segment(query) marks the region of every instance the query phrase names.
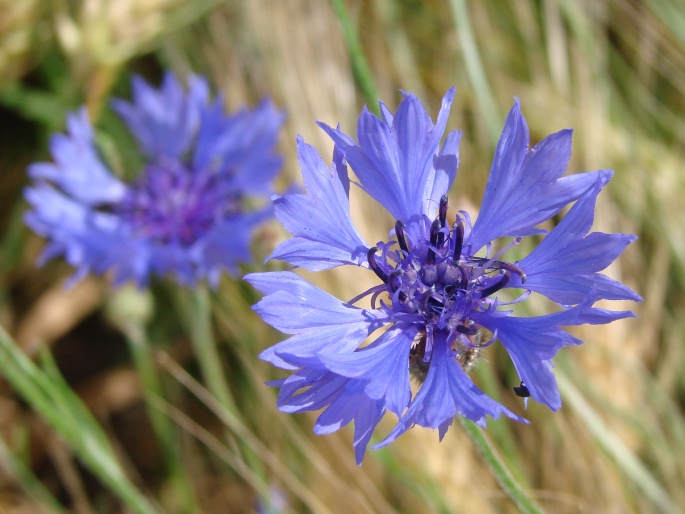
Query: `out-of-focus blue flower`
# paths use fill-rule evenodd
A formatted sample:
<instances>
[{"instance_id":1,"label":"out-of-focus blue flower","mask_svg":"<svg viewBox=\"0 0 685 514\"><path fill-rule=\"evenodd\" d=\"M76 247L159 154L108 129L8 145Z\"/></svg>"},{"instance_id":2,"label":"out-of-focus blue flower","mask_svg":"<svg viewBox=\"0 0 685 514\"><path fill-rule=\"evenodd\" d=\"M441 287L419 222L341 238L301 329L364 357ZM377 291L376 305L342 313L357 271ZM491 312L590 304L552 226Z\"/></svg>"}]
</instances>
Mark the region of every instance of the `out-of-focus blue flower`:
<instances>
[{"instance_id":1,"label":"out-of-focus blue flower","mask_svg":"<svg viewBox=\"0 0 685 514\"><path fill-rule=\"evenodd\" d=\"M359 464L375 427L388 409L400 418L395 428L375 447L387 445L415 424L439 430L441 439L457 414L485 426L486 416L504 416L527 422L483 393L467 375L483 349L498 339L510 355L522 382L514 388L518 396L529 396L555 410L560 407L559 392L551 369L553 357L561 347L582 343L560 327L584 324L602 324L633 315L591 307L599 299L641 300L631 289L600 274L636 237L630 235L590 233L597 195L613 174L608 169L563 177L571 154L571 130L553 133L530 150L528 128L516 101L507 118L492 165L479 216L474 224L464 210L449 218L447 193L457 173L459 132L450 132L440 146L454 92L452 88L445 96L435 125L417 98L407 93L394 115L381 103L381 119L364 110L359 118L356 141L338 129L320 124L336 145L330 170L314 149L298 139L299 159L308 194L279 196L274 202L276 216L293 237L278 246L271 257L314 271L345 265L364 266L376 275L381 283L348 302L338 300L290 272L248 274L246 279L266 295L254 308L266 322L292 337L262 352L261 358L293 374L271 384L280 387L278 405L285 413L324 409L315 426L315 433L329 433L355 420L354 446ZM368 245L352 224L349 211L347 163L353 168L361 187L397 220L388 241ZM510 305L523 301L532 294L542 294L560 305L559 312L539 317L514 317ZM504 255L525 236L546 235L534 251L520 262L509 262ZM576 204L550 233L537 227L572 202ZM520 289L522 294L508 303L500 294L504 289ZM371 308L355 307L356 301L371 294ZM410 375L418 379L420 387L412 398ZM510 239L493 246L498 238Z\"/></svg>"},{"instance_id":2,"label":"out-of-focus blue flower","mask_svg":"<svg viewBox=\"0 0 685 514\"><path fill-rule=\"evenodd\" d=\"M133 279L139 286L145 285L152 274L173 275L180 283L189 285L205 278L215 286L223 270L237 274L237 264L250 261L249 243L254 227L274 214L271 205L249 210L251 199L272 194L272 181L281 168L282 158L273 151L284 116L268 100L251 110L243 109L229 116L225 113L221 96L211 99L208 83L204 78L190 77L187 91L171 73L167 73L160 88L154 88L137 76L132 80L133 101L114 100L114 108L132 133L145 160L145 167L133 183L128 184L113 175L101 158L94 141L94 133L84 108L67 118L67 134L54 134L49 145L54 162L33 164L28 170L33 183L24 193L32 208L26 215L26 223L37 233L49 239L40 261L62 256L76 269L73 281L91 273L113 272L116 284Z\"/></svg>"}]
</instances>

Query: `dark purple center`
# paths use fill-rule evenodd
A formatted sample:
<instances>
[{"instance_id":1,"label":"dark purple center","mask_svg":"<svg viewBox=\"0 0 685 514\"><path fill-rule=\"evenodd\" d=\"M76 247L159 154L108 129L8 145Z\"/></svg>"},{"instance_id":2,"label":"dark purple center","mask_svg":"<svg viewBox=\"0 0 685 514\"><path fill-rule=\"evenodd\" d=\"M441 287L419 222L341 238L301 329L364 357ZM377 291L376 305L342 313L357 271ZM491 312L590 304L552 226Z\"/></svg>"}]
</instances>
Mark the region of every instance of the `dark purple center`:
<instances>
[{"instance_id":1,"label":"dark purple center","mask_svg":"<svg viewBox=\"0 0 685 514\"><path fill-rule=\"evenodd\" d=\"M439 331L443 331L458 355L474 348L482 333L480 327L470 317L475 311L482 312L496 305L492 295L507 285L513 273L521 276L521 282L525 282L525 273L515 265L485 257L475 257L464 252L464 222L458 217L450 230L447 226L447 195L441 199L438 217L431 224L429 240L414 242L410 248L401 220L396 223L397 249L393 242L383 245L379 256L377 247L371 248L367 254L369 266L386 285L392 303L391 310L422 326L421 333L426 336L418 346L422 345L421 356L425 362L429 362L433 337Z\"/></svg>"},{"instance_id":2,"label":"dark purple center","mask_svg":"<svg viewBox=\"0 0 685 514\"><path fill-rule=\"evenodd\" d=\"M208 170L190 170L176 161L148 165L139 179L131 185L126 195L116 208L121 216L125 217L138 235L164 243L174 243L189 247L201 237L218 221L236 214L240 208L240 198L234 193L227 191L226 184L217 180L216 174Z\"/></svg>"}]
</instances>

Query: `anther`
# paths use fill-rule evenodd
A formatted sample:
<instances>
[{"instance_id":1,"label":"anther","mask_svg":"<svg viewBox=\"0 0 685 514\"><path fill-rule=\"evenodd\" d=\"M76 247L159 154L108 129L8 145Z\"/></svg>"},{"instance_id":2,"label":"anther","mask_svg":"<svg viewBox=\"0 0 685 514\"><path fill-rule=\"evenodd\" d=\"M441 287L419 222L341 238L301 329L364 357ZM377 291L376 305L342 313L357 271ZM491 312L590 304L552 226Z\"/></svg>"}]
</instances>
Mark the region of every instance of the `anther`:
<instances>
[{"instance_id":1,"label":"anther","mask_svg":"<svg viewBox=\"0 0 685 514\"><path fill-rule=\"evenodd\" d=\"M526 283L527 276L523 269L513 264L498 261L494 267L501 269L507 270L519 276L522 284Z\"/></svg>"},{"instance_id":2,"label":"anther","mask_svg":"<svg viewBox=\"0 0 685 514\"><path fill-rule=\"evenodd\" d=\"M453 255L452 259L453 263L457 264L460 260L463 242L464 236L464 226L459 217L458 216L453 228L455 231L454 239L455 241L455 246Z\"/></svg>"},{"instance_id":3,"label":"anther","mask_svg":"<svg viewBox=\"0 0 685 514\"><path fill-rule=\"evenodd\" d=\"M506 271L496 279L494 283L487 287L481 290L481 298L485 298L490 295L498 291L506 286L510 280L511 274L507 271Z\"/></svg>"},{"instance_id":4,"label":"anther","mask_svg":"<svg viewBox=\"0 0 685 514\"><path fill-rule=\"evenodd\" d=\"M458 267L460 269L461 273L461 278L460 282L458 286L460 289L465 290L468 284L468 273L465 266L463 264L459 264Z\"/></svg>"},{"instance_id":5,"label":"anther","mask_svg":"<svg viewBox=\"0 0 685 514\"><path fill-rule=\"evenodd\" d=\"M505 270L509 272L513 273L519 276L522 284L526 283L527 276L523 269L513 264L501 261L493 261L492 259L478 258L470 258L469 261L475 263L479 264L483 268L487 267L490 269Z\"/></svg>"},{"instance_id":6,"label":"anther","mask_svg":"<svg viewBox=\"0 0 685 514\"><path fill-rule=\"evenodd\" d=\"M367 255L369 266L381 280L386 284L388 283L388 275L381 269L376 261L375 253L378 249L377 247L373 247L368 250Z\"/></svg>"},{"instance_id":7,"label":"anther","mask_svg":"<svg viewBox=\"0 0 685 514\"><path fill-rule=\"evenodd\" d=\"M443 228L446 226L446 220L448 205L448 197L446 194L441 197L439 207L439 215L440 227Z\"/></svg>"},{"instance_id":8,"label":"anther","mask_svg":"<svg viewBox=\"0 0 685 514\"><path fill-rule=\"evenodd\" d=\"M441 233L440 230L440 223L437 219L432 222L430 233L430 242L431 246L428 251L428 254L426 259L426 263L431 265L435 264L436 252Z\"/></svg>"},{"instance_id":9,"label":"anther","mask_svg":"<svg viewBox=\"0 0 685 514\"><path fill-rule=\"evenodd\" d=\"M404 234L404 230L405 224L401 220L397 220L395 225L395 229L396 235L400 249L408 254L409 250L406 239Z\"/></svg>"}]
</instances>

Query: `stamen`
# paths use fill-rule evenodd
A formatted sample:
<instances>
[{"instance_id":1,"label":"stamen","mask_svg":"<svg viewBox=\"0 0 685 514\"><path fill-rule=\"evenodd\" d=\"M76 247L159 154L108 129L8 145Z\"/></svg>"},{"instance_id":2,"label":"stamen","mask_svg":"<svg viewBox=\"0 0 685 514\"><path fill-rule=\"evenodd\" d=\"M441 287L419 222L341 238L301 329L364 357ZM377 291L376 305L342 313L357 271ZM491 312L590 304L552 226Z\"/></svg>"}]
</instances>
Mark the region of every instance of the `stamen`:
<instances>
[{"instance_id":1,"label":"stamen","mask_svg":"<svg viewBox=\"0 0 685 514\"><path fill-rule=\"evenodd\" d=\"M461 273L461 279L459 284L458 287L465 290L468 284L468 274L466 268L463 264L459 264L458 267L460 269Z\"/></svg>"},{"instance_id":2,"label":"stamen","mask_svg":"<svg viewBox=\"0 0 685 514\"><path fill-rule=\"evenodd\" d=\"M376 261L375 254L378 249L377 247L373 247L368 250L367 255L369 266L381 280L386 284L388 283L388 275L381 269Z\"/></svg>"},{"instance_id":3,"label":"stamen","mask_svg":"<svg viewBox=\"0 0 685 514\"><path fill-rule=\"evenodd\" d=\"M455 231L454 239L455 241L455 246L452 261L455 265L458 263L461 257L461 254L464 236L464 226L460 218L458 216L453 228Z\"/></svg>"},{"instance_id":4,"label":"stamen","mask_svg":"<svg viewBox=\"0 0 685 514\"><path fill-rule=\"evenodd\" d=\"M525 272L519 267L513 264L505 262L498 261L494 266L494 268L507 270L518 275L523 285L526 281L527 277Z\"/></svg>"},{"instance_id":5,"label":"stamen","mask_svg":"<svg viewBox=\"0 0 685 514\"><path fill-rule=\"evenodd\" d=\"M437 219L432 222L430 233L430 241L431 247L429 247L427 256L426 261L427 264L431 265L435 264L436 253L438 245L438 239L440 232L440 223Z\"/></svg>"},{"instance_id":6,"label":"stamen","mask_svg":"<svg viewBox=\"0 0 685 514\"><path fill-rule=\"evenodd\" d=\"M505 302L498 302L498 305L503 306L514 305L518 303L520 303L525 300L531 295L532 291L531 290L527 290L517 298L511 301Z\"/></svg>"},{"instance_id":7,"label":"stamen","mask_svg":"<svg viewBox=\"0 0 685 514\"><path fill-rule=\"evenodd\" d=\"M484 348L489 346L495 342L497 338L497 331L496 329L493 333L492 337L485 343L479 345L479 348Z\"/></svg>"},{"instance_id":8,"label":"stamen","mask_svg":"<svg viewBox=\"0 0 685 514\"><path fill-rule=\"evenodd\" d=\"M439 316L444 310L444 304L439 298L434 295L428 297L426 304L426 308L431 312Z\"/></svg>"},{"instance_id":9,"label":"stamen","mask_svg":"<svg viewBox=\"0 0 685 514\"><path fill-rule=\"evenodd\" d=\"M401 220L397 220L395 226L395 230L398 243L401 249L408 254L409 250L406 239L404 234L404 230L405 224Z\"/></svg>"},{"instance_id":10,"label":"stamen","mask_svg":"<svg viewBox=\"0 0 685 514\"><path fill-rule=\"evenodd\" d=\"M526 274L523 269L513 264L501 261L492 261L492 259L488 259L475 257L468 260L471 262L479 264L481 268L486 268L502 270L506 270L515 274L519 276L522 284L524 284L527 278Z\"/></svg>"},{"instance_id":11,"label":"stamen","mask_svg":"<svg viewBox=\"0 0 685 514\"><path fill-rule=\"evenodd\" d=\"M486 287L481 290L481 298L485 298L490 295L498 291L503 288L507 285L511 278L511 274L506 270L499 278L495 279L496 281L492 284L490 286Z\"/></svg>"},{"instance_id":12,"label":"stamen","mask_svg":"<svg viewBox=\"0 0 685 514\"><path fill-rule=\"evenodd\" d=\"M495 330L491 338L487 342L483 343L480 342L482 334L483 332L479 333L479 329L477 329L475 334L468 335L461 335L462 331L457 327L457 332L461 332L458 336L461 343L466 347L475 350L480 350L485 348L489 346L494 343L497 338L497 330ZM472 320L466 320L472 325L463 325L466 327L478 327ZM452 331L451 334L455 334ZM472 336L476 335L476 337Z\"/></svg>"},{"instance_id":13,"label":"stamen","mask_svg":"<svg viewBox=\"0 0 685 514\"><path fill-rule=\"evenodd\" d=\"M448 204L448 197L446 194L441 197L439 208L439 215L440 227L443 228L446 226L446 219Z\"/></svg>"},{"instance_id":14,"label":"stamen","mask_svg":"<svg viewBox=\"0 0 685 514\"><path fill-rule=\"evenodd\" d=\"M379 290L381 291L376 291L371 298L371 305L372 309L376 309L378 308L376 303L380 295L385 293L388 291L384 290ZM386 305L385 304L382 299L380 302L382 307Z\"/></svg>"},{"instance_id":15,"label":"stamen","mask_svg":"<svg viewBox=\"0 0 685 514\"><path fill-rule=\"evenodd\" d=\"M403 276L403 271L397 269L392 271L388 279L388 284L392 292L396 291L401 287L402 283L400 278L402 274Z\"/></svg>"}]
</instances>

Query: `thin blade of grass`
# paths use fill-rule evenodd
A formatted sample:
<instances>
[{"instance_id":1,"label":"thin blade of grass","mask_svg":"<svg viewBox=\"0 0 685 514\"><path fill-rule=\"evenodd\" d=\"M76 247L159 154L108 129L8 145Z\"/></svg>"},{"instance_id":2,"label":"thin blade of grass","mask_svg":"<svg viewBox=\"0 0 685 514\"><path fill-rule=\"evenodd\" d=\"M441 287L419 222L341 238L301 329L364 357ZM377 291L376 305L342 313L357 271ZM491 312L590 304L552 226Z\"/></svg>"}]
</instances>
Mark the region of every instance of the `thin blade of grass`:
<instances>
[{"instance_id":1,"label":"thin blade of grass","mask_svg":"<svg viewBox=\"0 0 685 514\"><path fill-rule=\"evenodd\" d=\"M5 330L0 326L0 370L4 376L24 399L59 433L82 463L120 498L129 509L138 514L152 514L159 512L146 497L129 481L116 458L104 432L83 403L64 381L59 372L56 365L47 352L43 353L42 363L45 369L40 369L23 353Z\"/></svg>"}]
</instances>

